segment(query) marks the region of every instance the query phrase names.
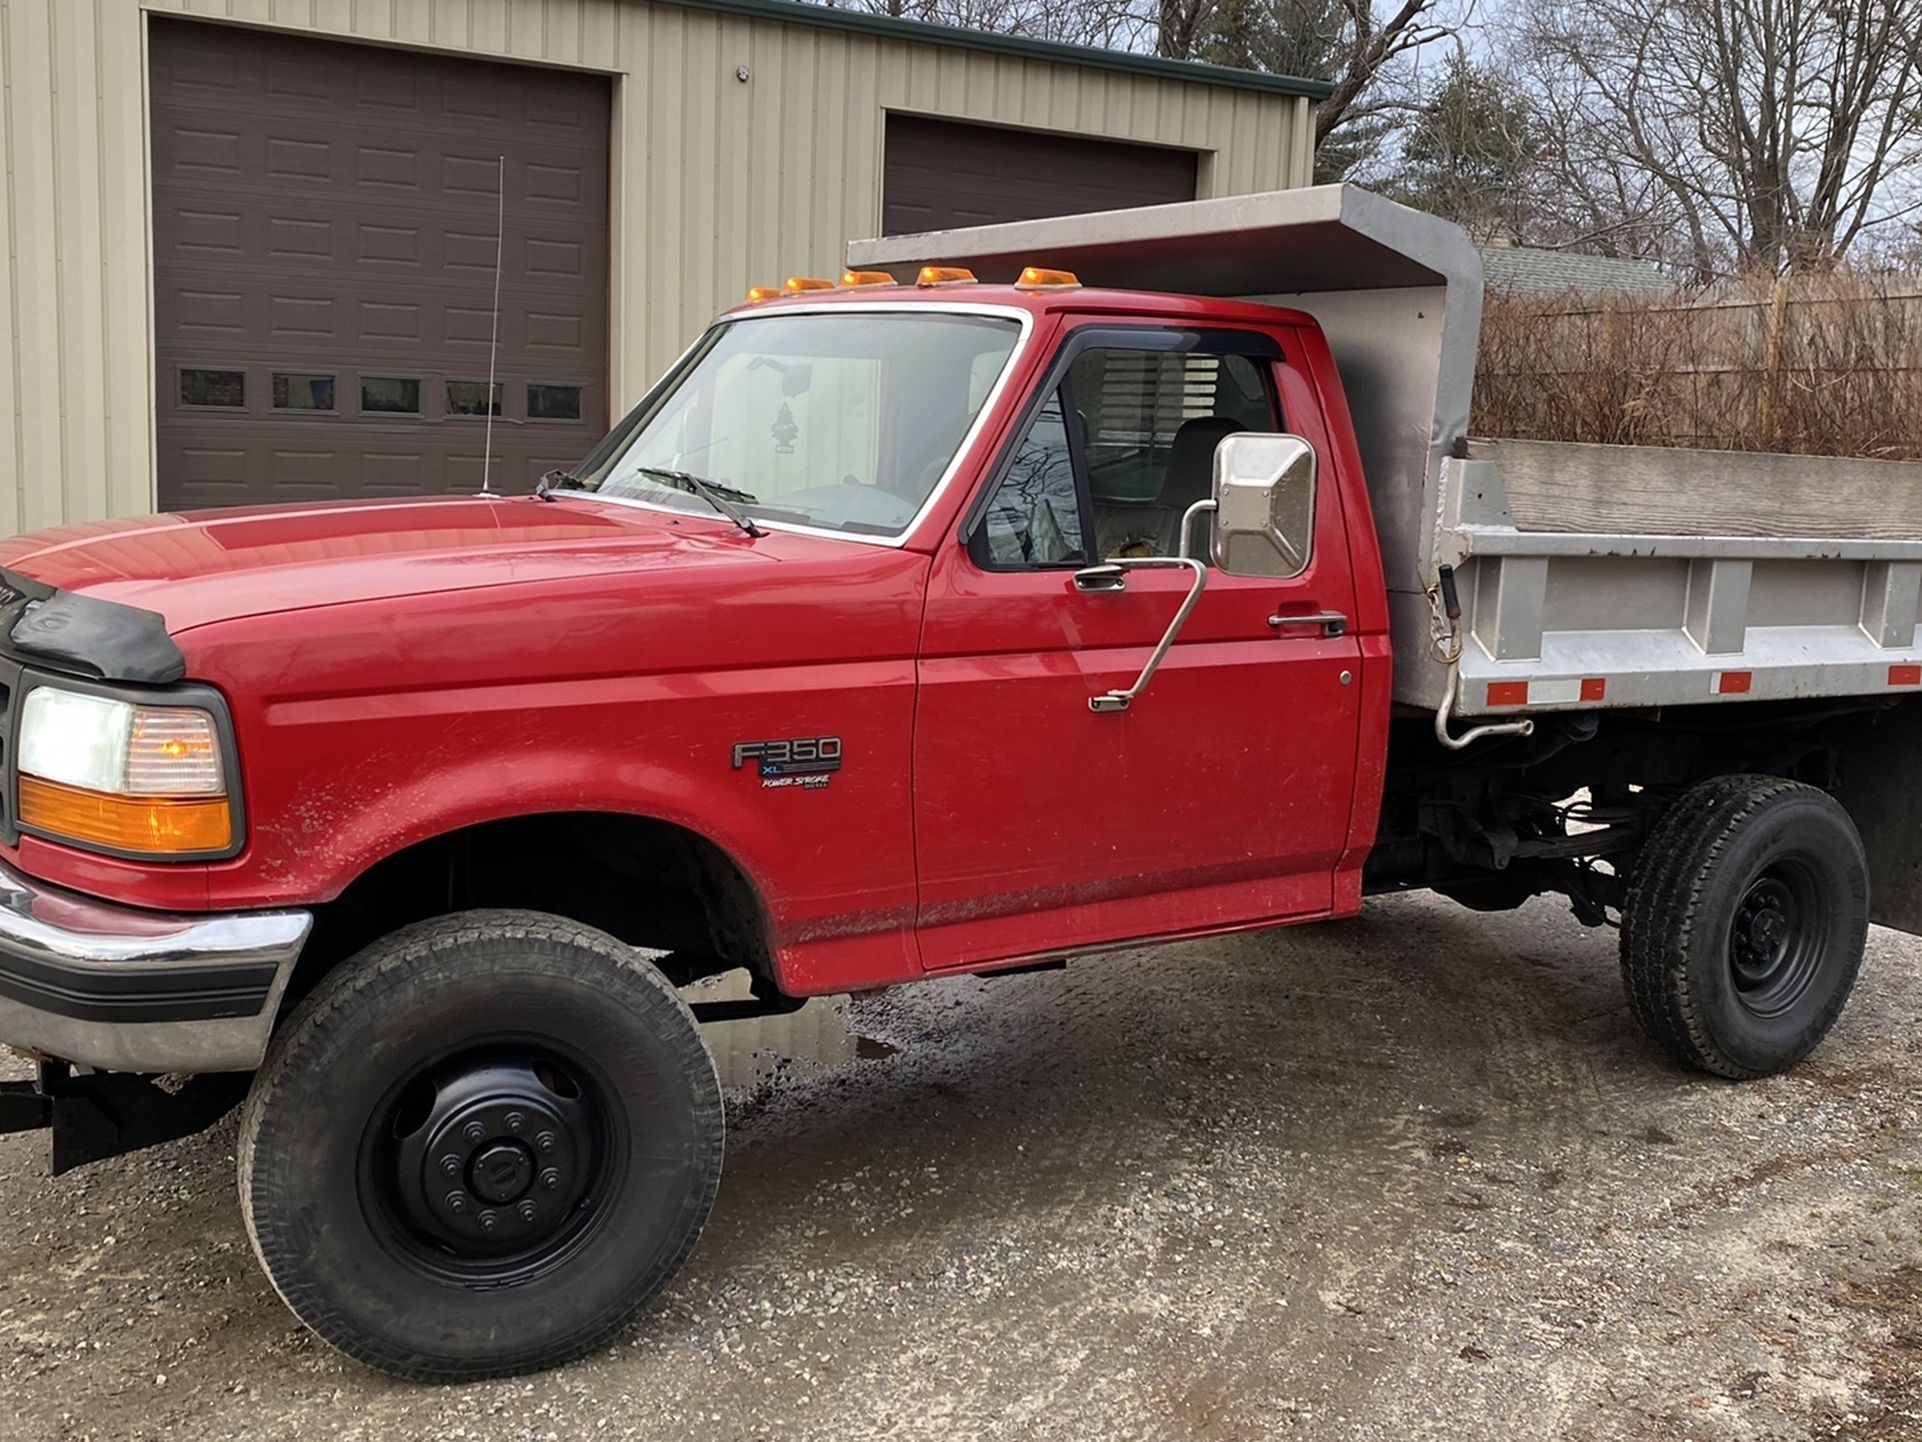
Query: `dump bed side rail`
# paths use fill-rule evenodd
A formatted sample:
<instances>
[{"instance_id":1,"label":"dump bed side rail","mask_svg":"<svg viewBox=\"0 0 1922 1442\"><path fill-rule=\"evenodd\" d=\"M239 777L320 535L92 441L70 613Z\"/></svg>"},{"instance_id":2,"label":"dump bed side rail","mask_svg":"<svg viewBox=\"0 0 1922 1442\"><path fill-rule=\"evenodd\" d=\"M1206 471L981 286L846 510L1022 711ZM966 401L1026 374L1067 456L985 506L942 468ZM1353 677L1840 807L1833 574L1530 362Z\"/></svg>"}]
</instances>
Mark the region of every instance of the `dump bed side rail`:
<instances>
[{"instance_id":1,"label":"dump bed side rail","mask_svg":"<svg viewBox=\"0 0 1922 1442\"><path fill-rule=\"evenodd\" d=\"M1450 460L1443 469L1449 496L1435 554L1453 569L1462 616L1454 625L1435 607L1435 648L1455 660L1452 710L1462 716L1501 716L1537 711L1892 694L1922 690L1922 649L1917 648L1917 619L1922 596L1922 540L1522 531L1509 523L1496 462Z\"/></svg>"}]
</instances>

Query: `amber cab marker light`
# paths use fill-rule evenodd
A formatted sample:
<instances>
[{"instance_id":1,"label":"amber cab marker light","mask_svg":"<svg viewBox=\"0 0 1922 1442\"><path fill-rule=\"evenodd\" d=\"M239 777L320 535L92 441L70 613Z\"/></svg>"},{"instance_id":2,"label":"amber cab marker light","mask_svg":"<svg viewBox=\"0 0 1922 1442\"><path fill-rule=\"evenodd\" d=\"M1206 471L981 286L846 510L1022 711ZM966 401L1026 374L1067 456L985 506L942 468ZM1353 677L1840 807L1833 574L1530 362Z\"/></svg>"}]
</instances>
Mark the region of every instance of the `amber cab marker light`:
<instances>
[{"instance_id":1,"label":"amber cab marker light","mask_svg":"<svg viewBox=\"0 0 1922 1442\"><path fill-rule=\"evenodd\" d=\"M835 288L835 281L825 278L801 276L790 276L785 279L784 288L787 293L798 293L812 291L831 290Z\"/></svg>"},{"instance_id":2,"label":"amber cab marker light","mask_svg":"<svg viewBox=\"0 0 1922 1442\"><path fill-rule=\"evenodd\" d=\"M1077 276L1070 271L1029 266L1023 269L1016 284L1017 289L1034 290L1077 287L1080 283Z\"/></svg>"},{"instance_id":3,"label":"amber cab marker light","mask_svg":"<svg viewBox=\"0 0 1922 1442\"><path fill-rule=\"evenodd\" d=\"M779 297L783 292L778 288L766 286L753 286L747 293L748 302L756 303Z\"/></svg>"},{"instance_id":4,"label":"amber cab marker light","mask_svg":"<svg viewBox=\"0 0 1922 1442\"><path fill-rule=\"evenodd\" d=\"M843 288L853 288L880 285L891 285L896 283L894 276L887 271L862 271L848 270L843 273L840 283Z\"/></svg>"},{"instance_id":5,"label":"amber cab marker light","mask_svg":"<svg viewBox=\"0 0 1922 1442\"><path fill-rule=\"evenodd\" d=\"M926 266L919 271L916 283L918 287L932 287L974 283L977 279L970 270L958 267L948 267Z\"/></svg>"}]
</instances>

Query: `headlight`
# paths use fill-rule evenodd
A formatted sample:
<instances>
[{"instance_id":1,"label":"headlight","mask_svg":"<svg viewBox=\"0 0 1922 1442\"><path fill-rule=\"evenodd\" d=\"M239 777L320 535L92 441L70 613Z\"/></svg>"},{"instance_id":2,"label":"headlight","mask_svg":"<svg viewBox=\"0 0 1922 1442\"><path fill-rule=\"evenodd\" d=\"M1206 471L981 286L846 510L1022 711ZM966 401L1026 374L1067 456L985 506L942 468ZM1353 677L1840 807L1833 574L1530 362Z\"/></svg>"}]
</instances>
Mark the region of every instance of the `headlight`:
<instances>
[{"instance_id":1,"label":"headlight","mask_svg":"<svg viewBox=\"0 0 1922 1442\"><path fill-rule=\"evenodd\" d=\"M23 703L17 744L18 820L22 826L118 851L167 854L219 852L232 845L234 830L218 730L212 713L196 707L152 706L40 685L29 692Z\"/></svg>"}]
</instances>

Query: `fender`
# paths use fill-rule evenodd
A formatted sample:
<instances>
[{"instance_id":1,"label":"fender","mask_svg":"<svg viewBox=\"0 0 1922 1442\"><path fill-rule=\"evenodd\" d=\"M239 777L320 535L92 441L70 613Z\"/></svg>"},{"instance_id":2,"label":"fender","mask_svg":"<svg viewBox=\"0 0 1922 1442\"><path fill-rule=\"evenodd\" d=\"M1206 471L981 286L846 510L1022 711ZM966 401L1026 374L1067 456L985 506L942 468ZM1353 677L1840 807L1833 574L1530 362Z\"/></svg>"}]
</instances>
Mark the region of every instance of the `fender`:
<instances>
[{"instance_id":1,"label":"fender","mask_svg":"<svg viewBox=\"0 0 1922 1442\"><path fill-rule=\"evenodd\" d=\"M779 876L781 836L770 815L727 803L726 790L689 773L691 768L635 759L591 756L553 744L519 754L509 763L478 756L424 770L388 792L384 807L359 809L322 828L308 851L313 869L289 880L293 893L321 902L332 900L375 865L420 843L478 825L546 813L609 813L668 823L703 838L730 858L749 880L771 918L778 916L780 891L769 880Z\"/></svg>"}]
</instances>

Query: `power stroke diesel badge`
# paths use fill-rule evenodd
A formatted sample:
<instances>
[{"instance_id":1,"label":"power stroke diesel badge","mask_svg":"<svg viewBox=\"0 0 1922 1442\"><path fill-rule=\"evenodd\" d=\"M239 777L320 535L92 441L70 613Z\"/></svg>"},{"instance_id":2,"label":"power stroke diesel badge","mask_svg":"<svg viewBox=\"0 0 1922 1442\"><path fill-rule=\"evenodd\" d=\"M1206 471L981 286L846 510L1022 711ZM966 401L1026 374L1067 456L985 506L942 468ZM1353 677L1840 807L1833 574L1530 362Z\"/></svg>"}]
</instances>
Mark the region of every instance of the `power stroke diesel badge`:
<instances>
[{"instance_id":1,"label":"power stroke diesel badge","mask_svg":"<svg viewBox=\"0 0 1922 1442\"><path fill-rule=\"evenodd\" d=\"M757 762L763 788L801 787L807 789L819 789L828 785L832 774L840 769L842 761L842 742L840 737L810 737L740 742L732 747L732 767L740 770L751 760Z\"/></svg>"}]
</instances>

